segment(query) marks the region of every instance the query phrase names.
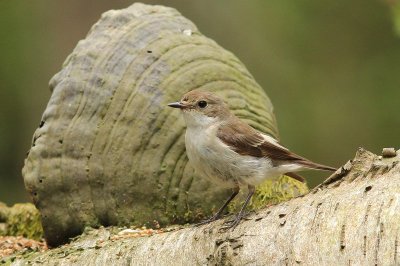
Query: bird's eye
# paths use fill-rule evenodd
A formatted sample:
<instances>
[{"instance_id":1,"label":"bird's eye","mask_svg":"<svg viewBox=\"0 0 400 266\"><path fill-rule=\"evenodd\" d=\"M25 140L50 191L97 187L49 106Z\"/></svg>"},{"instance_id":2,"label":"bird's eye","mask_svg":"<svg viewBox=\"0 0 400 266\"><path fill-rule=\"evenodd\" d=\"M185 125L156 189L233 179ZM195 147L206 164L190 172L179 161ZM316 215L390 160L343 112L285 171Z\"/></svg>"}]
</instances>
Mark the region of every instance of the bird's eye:
<instances>
[{"instance_id":1,"label":"bird's eye","mask_svg":"<svg viewBox=\"0 0 400 266\"><path fill-rule=\"evenodd\" d=\"M207 106L207 102L202 100L203 101L199 101L198 104L198 106L201 108L205 108Z\"/></svg>"}]
</instances>

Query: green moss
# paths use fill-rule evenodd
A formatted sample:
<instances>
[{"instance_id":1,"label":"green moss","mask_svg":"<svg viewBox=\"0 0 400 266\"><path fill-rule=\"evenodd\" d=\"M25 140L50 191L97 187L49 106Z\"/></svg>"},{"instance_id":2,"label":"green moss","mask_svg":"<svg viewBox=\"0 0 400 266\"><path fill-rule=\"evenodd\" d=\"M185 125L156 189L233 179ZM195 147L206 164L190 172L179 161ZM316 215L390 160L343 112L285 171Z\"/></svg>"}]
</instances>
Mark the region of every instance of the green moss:
<instances>
[{"instance_id":1,"label":"green moss","mask_svg":"<svg viewBox=\"0 0 400 266\"><path fill-rule=\"evenodd\" d=\"M16 204L12 207L0 206L0 215L1 219L0 224L3 224L4 226L0 228L0 235L17 236L23 236L31 239L40 240L43 236L43 231L41 223L39 211L35 207L32 203L22 203L20 204Z\"/></svg>"},{"instance_id":2,"label":"green moss","mask_svg":"<svg viewBox=\"0 0 400 266\"><path fill-rule=\"evenodd\" d=\"M287 176L282 176L276 179L267 180L256 188L256 191L249 204L248 209L251 210L256 210L262 208L266 206L275 204L286 201L290 199L304 194L308 192L309 190L306 183L303 183L296 180ZM244 202L244 197L247 192L248 191L244 191L239 199L234 201L229 207L229 212L235 212L239 211Z\"/></svg>"}]
</instances>

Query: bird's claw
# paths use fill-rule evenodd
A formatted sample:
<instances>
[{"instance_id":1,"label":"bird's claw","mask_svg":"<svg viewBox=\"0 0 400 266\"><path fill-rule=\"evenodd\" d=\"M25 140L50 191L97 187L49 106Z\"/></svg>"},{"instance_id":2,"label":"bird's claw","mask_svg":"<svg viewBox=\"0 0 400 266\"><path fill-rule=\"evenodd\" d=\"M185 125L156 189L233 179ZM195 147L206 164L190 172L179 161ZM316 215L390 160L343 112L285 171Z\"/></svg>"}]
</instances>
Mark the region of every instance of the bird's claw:
<instances>
[{"instance_id":1,"label":"bird's claw","mask_svg":"<svg viewBox=\"0 0 400 266\"><path fill-rule=\"evenodd\" d=\"M211 217L198 223L194 224L195 228L196 227L206 224L210 223L219 219L220 217L217 215L215 215Z\"/></svg>"},{"instance_id":2,"label":"bird's claw","mask_svg":"<svg viewBox=\"0 0 400 266\"><path fill-rule=\"evenodd\" d=\"M226 222L225 221L225 225L220 229L226 231L230 229L233 231L235 229L242 219L246 219L246 218L249 213L239 213L234 219Z\"/></svg>"},{"instance_id":3,"label":"bird's claw","mask_svg":"<svg viewBox=\"0 0 400 266\"><path fill-rule=\"evenodd\" d=\"M235 219L230 221L226 223L225 224L221 229L221 231L234 230L240 222L241 221L241 217L236 217Z\"/></svg>"}]
</instances>

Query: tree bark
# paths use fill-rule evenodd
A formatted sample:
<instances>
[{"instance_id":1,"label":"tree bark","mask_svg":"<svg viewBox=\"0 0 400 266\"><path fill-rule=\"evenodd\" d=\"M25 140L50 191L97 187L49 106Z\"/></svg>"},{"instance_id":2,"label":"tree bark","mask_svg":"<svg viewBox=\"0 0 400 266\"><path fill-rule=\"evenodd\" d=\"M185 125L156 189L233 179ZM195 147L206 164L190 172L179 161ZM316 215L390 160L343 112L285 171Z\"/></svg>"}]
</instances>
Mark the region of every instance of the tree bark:
<instances>
[{"instance_id":1,"label":"tree bark","mask_svg":"<svg viewBox=\"0 0 400 266\"><path fill-rule=\"evenodd\" d=\"M250 215L233 231L222 231L222 227L227 218L199 227L190 226L173 231L157 234L147 237L115 237L115 231L103 228L89 231L69 244L40 254L32 254L25 258L15 258L13 265L23 265L27 263L69 265L73 264L96 265L116 265L123 264L146 265L261 265L393 265L399 264L400 194L400 153L383 156L378 156L360 148L354 159L342 167L322 184L308 194L274 206L270 206Z\"/></svg>"}]
</instances>

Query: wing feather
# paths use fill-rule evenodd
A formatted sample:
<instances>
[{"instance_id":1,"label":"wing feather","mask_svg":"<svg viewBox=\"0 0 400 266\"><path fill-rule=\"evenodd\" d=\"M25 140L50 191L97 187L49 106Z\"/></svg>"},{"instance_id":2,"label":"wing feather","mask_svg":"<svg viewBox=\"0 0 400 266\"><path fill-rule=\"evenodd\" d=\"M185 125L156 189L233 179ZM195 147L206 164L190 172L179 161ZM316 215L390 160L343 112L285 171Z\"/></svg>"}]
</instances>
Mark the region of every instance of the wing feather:
<instances>
[{"instance_id":1,"label":"wing feather","mask_svg":"<svg viewBox=\"0 0 400 266\"><path fill-rule=\"evenodd\" d=\"M300 160L302 158L292 153L287 149L279 144L274 138L264 135L240 120L235 123L227 123L223 125L218 129L217 136L221 141L227 145L233 150L239 154L257 157L268 157L274 160Z\"/></svg>"},{"instance_id":2,"label":"wing feather","mask_svg":"<svg viewBox=\"0 0 400 266\"><path fill-rule=\"evenodd\" d=\"M238 119L234 119L234 120L220 126L217 132L217 137L234 151L239 154L257 157L267 157L272 160L273 164L277 165L283 162L286 163L297 163L305 166L303 167L325 170L334 171L337 169L330 167L315 163L294 153L291 152L286 148L282 146L273 138L259 132L247 124Z\"/></svg>"}]
</instances>

